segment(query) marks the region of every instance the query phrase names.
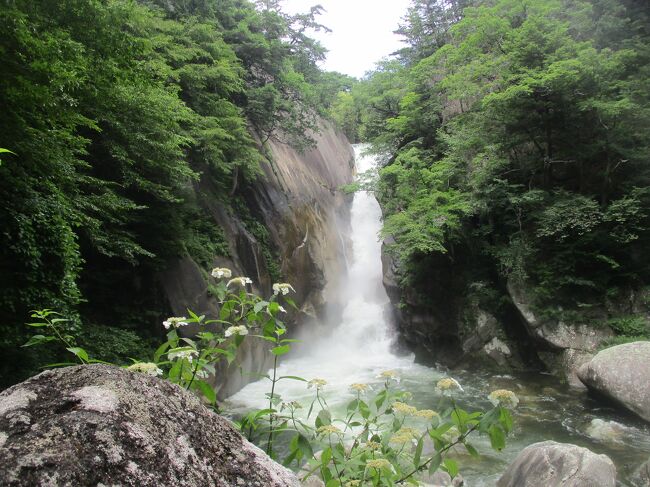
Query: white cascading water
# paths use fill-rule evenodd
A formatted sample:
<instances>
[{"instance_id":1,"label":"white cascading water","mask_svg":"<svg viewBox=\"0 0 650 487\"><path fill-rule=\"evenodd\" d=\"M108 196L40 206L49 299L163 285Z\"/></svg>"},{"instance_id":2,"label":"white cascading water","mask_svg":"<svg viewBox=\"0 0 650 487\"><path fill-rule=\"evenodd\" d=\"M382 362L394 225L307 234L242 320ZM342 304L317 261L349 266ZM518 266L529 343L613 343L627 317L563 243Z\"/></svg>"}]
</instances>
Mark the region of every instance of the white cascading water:
<instances>
[{"instance_id":1,"label":"white cascading water","mask_svg":"<svg viewBox=\"0 0 650 487\"><path fill-rule=\"evenodd\" d=\"M382 282L381 245L378 235L381 227L381 210L373 195L359 191L354 197L351 210L351 227L352 257L348 274L340 290L342 294L340 302L346 303L340 323L326 336L306 338L296 356L287 358L279 367L278 375L300 376L306 379L321 378L328 382L326 389L331 405L350 399L353 395L348 389L351 383L380 383L379 373L388 369L404 369L413 367L413 357L397 356L391 352L392 335L385 313L389 300ZM229 402L235 409L262 408L268 404L264 394L269 392L269 380L262 380L251 384L230 398ZM284 401L301 399L313 396L313 391L307 390L305 383L286 380L281 382L277 390ZM357 171L367 171L374 163L374 158L360 155L362 147L356 146Z\"/></svg>"}]
</instances>

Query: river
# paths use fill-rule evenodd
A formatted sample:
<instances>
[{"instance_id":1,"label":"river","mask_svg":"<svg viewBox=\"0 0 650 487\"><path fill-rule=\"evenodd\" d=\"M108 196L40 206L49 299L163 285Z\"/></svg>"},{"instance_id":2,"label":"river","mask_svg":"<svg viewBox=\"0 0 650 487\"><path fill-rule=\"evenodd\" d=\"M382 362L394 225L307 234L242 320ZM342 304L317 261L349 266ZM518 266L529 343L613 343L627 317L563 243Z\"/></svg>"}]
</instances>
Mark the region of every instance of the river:
<instances>
[{"instance_id":1,"label":"river","mask_svg":"<svg viewBox=\"0 0 650 487\"><path fill-rule=\"evenodd\" d=\"M451 375L462 384L464 391L458 397L459 405L468 410L491 407L486 397L493 389L502 388L513 390L520 397L520 405L514 412L515 428L502 452L491 451L487 437L472 441L482 454L479 460L459 453L458 461L467 487L493 486L510 461L526 446L537 441L552 440L585 446L595 452L607 454L617 466L620 486L634 487L627 479L632 471L650 456L650 428L639 420L595 401L584 392L569 388L552 375L537 372L497 374L483 370L444 370L416 364L412 356L395 354L393 345L394 333L386 316L389 299L382 285L381 246L377 236L381 226L381 210L373 195L361 191L354 196L351 211L351 266L341 291L345 304L341 319L335 324L323 324L319 329L327 328L330 333L306 334L301 346L280 365L279 375L297 375L308 379L319 378L328 381L323 391L332 409L341 409L355 397L348 387L353 383L366 383L380 387L383 381L377 377L383 370L397 370L401 378L399 387L413 394L413 406L436 409L439 399L434 387L438 379ZM228 400L228 407L235 415L254 408L267 408L265 393L269 392L269 381L263 380L248 385ZM282 381L278 390L284 401L299 401L308 404L314 394L303 382ZM355 146L358 171L365 171L374 164L373 158L361 155L362 146Z\"/></svg>"}]
</instances>

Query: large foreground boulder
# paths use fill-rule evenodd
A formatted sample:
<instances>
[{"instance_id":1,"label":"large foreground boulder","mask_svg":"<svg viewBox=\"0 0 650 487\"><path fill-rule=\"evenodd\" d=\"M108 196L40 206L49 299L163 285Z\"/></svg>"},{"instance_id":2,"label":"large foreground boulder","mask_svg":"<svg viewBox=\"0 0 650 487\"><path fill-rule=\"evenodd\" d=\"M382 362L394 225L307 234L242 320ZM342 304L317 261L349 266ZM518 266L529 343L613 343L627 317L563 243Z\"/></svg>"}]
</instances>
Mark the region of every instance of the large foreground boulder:
<instances>
[{"instance_id":1,"label":"large foreground boulder","mask_svg":"<svg viewBox=\"0 0 650 487\"><path fill-rule=\"evenodd\" d=\"M243 438L227 421L203 406L197 397L175 385L163 380L111 366L89 365L47 371L0 393L0 486L163 486L276 487L299 486L298 478Z\"/></svg>"},{"instance_id":2,"label":"large foreground boulder","mask_svg":"<svg viewBox=\"0 0 650 487\"><path fill-rule=\"evenodd\" d=\"M589 362L583 365L578 372L579 379L590 389L615 401L645 420L650 422L650 341L640 341L611 347L601 351Z\"/></svg>"},{"instance_id":3,"label":"large foreground boulder","mask_svg":"<svg viewBox=\"0 0 650 487\"><path fill-rule=\"evenodd\" d=\"M497 483L497 487L616 487L616 470L612 461L606 455L598 455L585 448L570 444L559 443L552 441L548 441L533 444L525 448L509 466Z\"/></svg>"}]
</instances>

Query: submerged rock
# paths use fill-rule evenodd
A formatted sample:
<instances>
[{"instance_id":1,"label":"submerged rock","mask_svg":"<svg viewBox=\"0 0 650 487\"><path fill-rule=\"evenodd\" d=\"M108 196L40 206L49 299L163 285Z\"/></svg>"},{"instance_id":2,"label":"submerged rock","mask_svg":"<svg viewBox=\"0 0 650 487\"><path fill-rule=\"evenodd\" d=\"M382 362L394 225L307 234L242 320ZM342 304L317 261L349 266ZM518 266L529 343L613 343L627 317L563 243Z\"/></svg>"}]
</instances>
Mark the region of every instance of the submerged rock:
<instances>
[{"instance_id":1,"label":"submerged rock","mask_svg":"<svg viewBox=\"0 0 650 487\"><path fill-rule=\"evenodd\" d=\"M269 458L265 453L247 441L224 419L204 407L196 396L167 381L106 365L87 365L47 371L0 393L0 486L62 485L81 486L117 485L124 486L219 486L296 487L300 485L295 475Z\"/></svg>"},{"instance_id":2,"label":"submerged rock","mask_svg":"<svg viewBox=\"0 0 650 487\"><path fill-rule=\"evenodd\" d=\"M623 443L624 436L630 433L630 428L624 425L614 421L607 421L597 418L590 422L585 431L590 437L596 440L607 443Z\"/></svg>"},{"instance_id":3,"label":"submerged rock","mask_svg":"<svg viewBox=\"0 0 650 487\"><path fill-rule=\"evenodd\" d=\"M614 487L616 483L616 469L611 459L604 455L598 455L585 448L570 444L559 443L552 441L547 441L533 444L525 448L509 466L497 483L497 487Z\"/></svg>"},{"instance_id":4,"label":"submerged rock","mask_svg":"<svg viewBox=\"0 0 650 487\"><path fill-rule=\"evenodd\" d=\"M600 351L592 360L581 367L578 372L579 379L590 389L615 401L645 420L650 422L650 341L641 341L616 346Z\"/></svg>"},{"instance_id":5,"label":"submerged rock","mask_svg":"<svg viewBox=\"0 0 650 487\"><path fill-rule=\"evenodd\" d=\"M649 459L637 469L632 476L631 480L635 486L640 487L646 487L650 485L650 459Z\"/></svg>"}]
</instances>

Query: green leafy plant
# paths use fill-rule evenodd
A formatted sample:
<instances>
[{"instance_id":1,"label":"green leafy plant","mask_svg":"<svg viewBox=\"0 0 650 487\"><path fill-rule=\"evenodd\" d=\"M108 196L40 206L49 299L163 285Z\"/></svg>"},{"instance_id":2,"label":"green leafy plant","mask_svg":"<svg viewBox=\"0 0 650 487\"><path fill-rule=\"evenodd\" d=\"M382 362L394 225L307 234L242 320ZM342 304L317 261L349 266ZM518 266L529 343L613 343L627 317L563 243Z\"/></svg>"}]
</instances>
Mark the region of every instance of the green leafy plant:
<instances>
[{"instance_id":1,"label":"green leafy plant","mask_svg":"<svg viewBox=\"0 0 650 487\"><path fill-rule=\"evenodd\" d=\"M6 153L14 155L16 155L15 153L7 149L1 148L0 149L0 154ZM2 164L2 160L0 158L0 165Z\"/></svg>"}]
</instances>

